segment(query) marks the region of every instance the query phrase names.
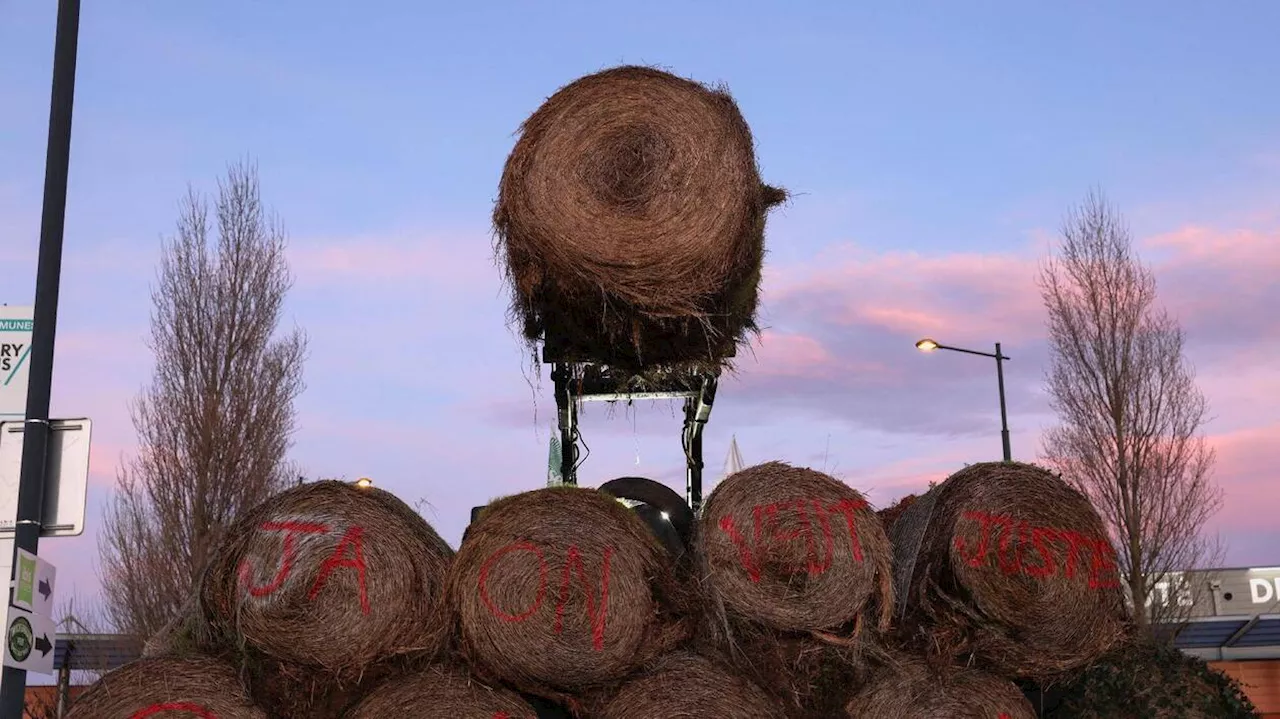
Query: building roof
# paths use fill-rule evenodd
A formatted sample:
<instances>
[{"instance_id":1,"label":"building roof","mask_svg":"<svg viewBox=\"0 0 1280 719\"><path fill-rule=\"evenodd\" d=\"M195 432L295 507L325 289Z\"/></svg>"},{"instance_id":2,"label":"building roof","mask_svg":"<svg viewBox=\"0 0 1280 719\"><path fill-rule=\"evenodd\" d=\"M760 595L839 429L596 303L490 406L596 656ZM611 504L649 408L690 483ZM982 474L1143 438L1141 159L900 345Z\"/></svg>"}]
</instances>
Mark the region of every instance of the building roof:
<instances>
[{"instance_id":1,"label":"building roof","mask_svg":"<svg viewBox=\"0 0 1280 719\"><path fill-rule=\"evenodd\" d=\"M1175 627L1170 627L1166 630L1173 634L1173 642L1175 647L1206 658L1220 659L1235 658L1280 658L1280 614L1260 614L1252 616L1197 618Z\"/></svg>"},{"instance_id":2,"label":"building roof","mask_svg":"<svg viewBox=\"0 0 1280 719\"><path fill-rule=\"evenodd\" d=\"M58 634L54 649L54 668L60 670L64 665L73 670L108 671L140 658L143 645L141 640L133 636L109 634Z\"/></svg>"}]
</instances>

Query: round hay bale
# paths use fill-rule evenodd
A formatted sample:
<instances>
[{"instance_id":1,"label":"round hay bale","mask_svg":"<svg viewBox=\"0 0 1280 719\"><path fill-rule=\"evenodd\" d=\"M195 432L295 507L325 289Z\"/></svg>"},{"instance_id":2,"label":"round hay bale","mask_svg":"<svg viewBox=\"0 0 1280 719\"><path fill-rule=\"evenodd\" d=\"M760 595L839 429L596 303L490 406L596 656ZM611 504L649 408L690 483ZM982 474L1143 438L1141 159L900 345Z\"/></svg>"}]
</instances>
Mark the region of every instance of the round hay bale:
<instances>
[{"instance_id":1,"label":"round hay bale","mask_svg":"<svg viewBox=\"0 0 1280 719\"><path fill-rule=\"evenodd\" d=\"M887 630L892 601L890 545L878 519L858 491L822 473L775 461L738 472L720 483L705 502L696 541L707 600L707 615L700 631L702 642L726 653L740 670L782 701L789 716L832 716L841 710L844 697L862 678L865 654L875 649L876 638Z\"/></svg>"},{"instance_id":2,"label":"round hay bale","mask_svg":"<svg viewBox=\"0 0 1280 719\"><path fill-rule=\"evenodd\" d=\"M472 676L465 669L436 665L412 673L396 675L367 695L344 715L344 719L386 719L390 717L401 717L408 719L537 719L537 712L515 692L485 685Z\"/></svg>"},{"instance_id":3,"label":"round hay bale","mask_svg":"<svg viewBox=\"0 0 1280 719\"><path fill-rule=\"evenodd\" d=\"M719 364L754 325L767 209L785 199L785 192L761 184L749 127L729 94L653 68L624 66L586 76L560 89L521 125L519 138L505 165L493 220L514 295L513 313L523 321L525 335L531 342L552 333L559 337L585 339L577 349L596 362L631 368L700 360Z\"/></svg>"},{"instance_id":4,"label":"round hay bale","mask_svg":"<svg viewBox=\"0 0 1280 719\"><path fill-rule=\"evenodd\" d=\"M908 494L900 499L891 506L878 510L877 512L887 533L891 528L894 523L918 497L914 494Z\"/></svg>"},{"instance_id":5,"label":"round hay bale","mask_svg":"<svg viewBox=\"0 0 1280 719\"><path fill-rule=\"evenodd\" d=\"M823 473L778 462L770 462L740 471L721 482L705 501L698 541L707 581L727 613L779 630L829 632L855 621L870 611L878 628L886 629L892 607L892 553L879 519L858 491Z\"/></svg>"},{"instance_id":6,"label":"round hay bale","mask_svg":"<svg viewBox=\"0 0 1280 719\"><path fill-rule=\"evenodd\" d=\"M1019 688L1010 681L980 670L954 667L944 672L935 671L925 661L915 658L903 658L879 672L848 703L846 708L848 719L934 719L941 716L956 719L1036 719L1037 713Z\"/></svg>"},{"instance_id":7,"label":"round hay bale","mask_svg":"<svg viewBox=\"0 0 1280 719\"><path fill-rule=\"evenodd\" d=\"M184 602L177 615L143 642L140 654L142 658L181 656L196 654L207 654L210 650L217 651L217 641L212 628L202 613L199 604L198 593L194 593Z\"/></svg>"},{"instance_id":8,"label":"round hay bale","mask_svg":"<svg viewBox=\"0 0 1280 719\"><path fill-rule=\"evenodd\" d=\"M954 474L927 495L912 503L891 527L895 546L910 547L918 537L920 547L913 566L909 557L897 564L899 587L905 587L903 629L906 640L947 659L973 654L1003 675L1043 679L1082 666L1104 653L1125 635L1126 618L1115 554L1103 523L1087 498L1045 469L1028 464L995 462L972 465Z\"/></svg>"},{"instance_id":9,"label":"round hay bale","mask_svg":"<svg viewBox=\"0 0 1280 719\"><path fill-rule=\"evenodd\" d=\"M251 510L230 529L205 574L200 591L201 610L222 636L242 647L279 662L310 668L335 678L362 676L373 663L406 654L424 658L442 650L447 641L447 618L442 606L444 580L453 551L418 514L394 496L377 488L360 488L344 482L324 481L292 487Z\"/></svg>"},{"instance_id":10,"label":"round hay bale","mask_svg":"<svg viewBox=\"0 0 1280 719\"><path fill-rule=\"evenodd\" d=\"M470 527L449 575L448 594L463 652L480 675L505 681L532 694L558 699L589 687L613 683L687 636L688 630L678 616L685 596L674 580L669 556L640 519L617 500L594 489L555 486L500 499L489 505Z\"/></svg>"},{"instance_id":11,"label":"round hay bale","mask_svg":"<svg viewBox=\"0 0 1280 719\"><path fill-rule=\"evenodd\" d=\"M781 719L784 715L773 699L753 683L724 666L703 656L681 652L664 657L642 675L626 683L606 702L596 715L601 719L699 719L706 717L729 719Z\"/></svg>"},{"instance_id":12,"label":"round hay bale","mask_svg":"<svg viewBox=\"0 0 1280 719\"><path fill-rule=\"evenodd\" d=\"M138 660L120 667L104 675L72 703L67 719L267 719L268 715L254 704L242 686L233 667L213 659L201 658L153 658Z\"/></svg>"}]
</instances>

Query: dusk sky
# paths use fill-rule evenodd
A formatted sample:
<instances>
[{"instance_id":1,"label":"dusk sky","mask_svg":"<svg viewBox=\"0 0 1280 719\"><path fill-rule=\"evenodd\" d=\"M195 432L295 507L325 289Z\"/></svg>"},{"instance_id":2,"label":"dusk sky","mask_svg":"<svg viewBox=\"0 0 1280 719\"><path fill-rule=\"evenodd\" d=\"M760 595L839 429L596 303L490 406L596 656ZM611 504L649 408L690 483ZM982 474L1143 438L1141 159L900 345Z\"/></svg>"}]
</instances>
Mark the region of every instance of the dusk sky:
<instances>
[{"instance_id":1,"label":"dusk sky","mask_svg":"<svg viewBox=\"0 0 1280 719\"><path fill-rule=\"evenodd\" d=\"M777 459L833 472L882 506L970 463L1000 458L999 415L993 361L954 353L920 354L912 345L920 337L982 350L1003 342L1014 457L1034 461L1052 417L1042 386L1048 353L1035 274L1069 208L1098 186L1129 220L1138 252L1156 271L1161 302L1179 318L1213 418L1207 427L1226 504L1211 528L1227 540L1229 566L1280 565L1280 402L1280 96L1270 90L1280 72L1280 3L1104 2L915 2L891 9L864 3L668 2L617 5L595 2L376 3L223 0L215 3L103 0L83 8L52 414L95 420L88 527L83 537L42 541L41 553L58 565L62 596L97 594L97 533L120 459L136 451L127 402L148 381L152 359L145 345L156 262L188 183L209 193L229 162L248 157L259 163L263 196L288 228L295 284L286 321L305 328L311 341L293 455L311 476L369 477L411 503L425 499L427 518L456 546L473 505L544 484L554 413L547 370L539 383L505 317L508 298L492 259L490 215L502 166L520 122L557 88L584 74L622 63L655 64L704 82L727 84L754 131L764 180L791 190L792 200L770 217L761 319L767 330L723 385L706 436L709 480L717 478L733 434L748 464ZM0 304L32 302L43 182L56 2L4 3L0 43ZM637 473L683 488L678 406L644 402L631 409L588 405L582 430L591 452L580 472L583 485Z\"/></svg>"}]
</instances>

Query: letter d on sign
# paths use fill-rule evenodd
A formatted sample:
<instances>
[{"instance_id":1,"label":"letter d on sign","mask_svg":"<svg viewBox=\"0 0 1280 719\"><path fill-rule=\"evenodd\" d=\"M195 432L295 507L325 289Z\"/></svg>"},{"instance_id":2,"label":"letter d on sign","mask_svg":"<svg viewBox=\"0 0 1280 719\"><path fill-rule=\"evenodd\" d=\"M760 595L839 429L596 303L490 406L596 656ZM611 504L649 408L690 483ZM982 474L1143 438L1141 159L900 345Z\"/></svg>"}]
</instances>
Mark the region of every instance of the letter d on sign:
<instances>
[{"instance_id":1,"label":"letter d on sign","mask_svg":"<svg viewBox=\"0 0 1280 719\"><path fill-rule=\"evenodd\" d=\"M1253 603L1263 603L1271 601L1273 597L1273 589L1269 580L1260 578L1254 578L1250 580L1251 599Z\"/></svg>"}]
</instances>

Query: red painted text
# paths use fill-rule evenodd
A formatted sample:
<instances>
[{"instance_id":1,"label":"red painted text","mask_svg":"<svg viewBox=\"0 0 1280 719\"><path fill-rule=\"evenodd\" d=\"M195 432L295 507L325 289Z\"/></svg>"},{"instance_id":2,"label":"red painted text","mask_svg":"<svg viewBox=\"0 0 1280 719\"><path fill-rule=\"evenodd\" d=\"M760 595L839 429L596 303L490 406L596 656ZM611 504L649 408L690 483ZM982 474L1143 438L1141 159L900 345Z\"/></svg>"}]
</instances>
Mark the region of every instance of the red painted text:
<instances>
[{"instance_id":1,"label":"red painted text","mask_svg":"<svg viewBox=\"0 0 1280 719\"><path fill-rule=\"evenodd\" d=\"M544 550L531 542L520 541L503 546L491 554L482 565L478 581L478 591L481 600L493 616L505 622L523 622L534 616L544 605L549 582L549 568ZM592 644L594 651L603 651L609 595L611 560L615 549L606 547L601 560L598 584L590 578L580 549L572 544L567 550L559 582L555 608L554 632L563 633L565 611L575 584L586 597L586 612L591 628ZM499 607L489 593L489 585L495 564L505 556L515 552L525 553L538 567L538 582L533 596L524 607Z\"/></svg>"},{"instance_id":2,"label":"red painted text","mask_svg":"<svg viewBox=\"0 0 1280 719\"><path fill-rule=\"evenodd\" d=\"M251 597L261 597L270 595L281 589L293 571L297 552L296 541L299 536L331 533L329 525L308 522L286 521L282 522L265 522L259 527L262 532L284 532L279 567L271 580L264 584L254 584L253 579L254 571L250 562L246 559L239 567L240 584ZM356 572L362 614L370 614L370 606L367 591L366 567L363 549L363 527L352 526L343 533L331 555L321 564L318 574L307 594L309 600L314 600L336 570L345 569Z\"/></svg>"},{"instance_id":3,"label":"red painted text","mask_svg":"<svg viewBox=\"0 0 1280 719\"><path fill-rule=\"evenodd\" d=\"M1060 575L1070 579L1086 573L1089 587L1093 589L1115 588L1120 586L1115 550L1107 538L1086 535L1076 531L1033 525L1026 521L1015 520L1012 516L970 511L962 514L962 520L978 525L979 535L976 546L972 547L958 533L954 540L954 545L961 558L972 567L988 565L994 555L996 566L1007 576L1024 575L1039 579ZM1058 562L1055 549L1065 549L1064 561Z\"/></svg>"},{"instance_id":4,"label":"red painted text","mask_svg":"<svg viewBox=\"0 0 1280 719\"><path fill-rule=\"evenodd\" d=\"M201 719L218 719L217 715L203 705L187 702L169 702L149 706L138 711L131 715L130 719L145 719L164 712L187 712Z\"/></svg>"},{"instance_id":5,"label":"red painted text","mask_svg":"<svg viewBox=\"0 0 1280 719\"><path fill-rule=\"evenodd\" d=\"M848 499L832 504L814 498L758 505L752 508L751 540L744 536L733 517L727 516L720 519L718 526L737 547L741 564L753 582L760 582L761 568L770 549L803 540L806 551L805 566L793 568L796 573L806 571L813 576L821 575L832 567L835 533L842 529L848 533L853 561L862 562L864 557L857 530L855 512L868 506L865 501ZM791 531L779 531L779 516L790 516Z\"/></svg>"}]
</instances>

